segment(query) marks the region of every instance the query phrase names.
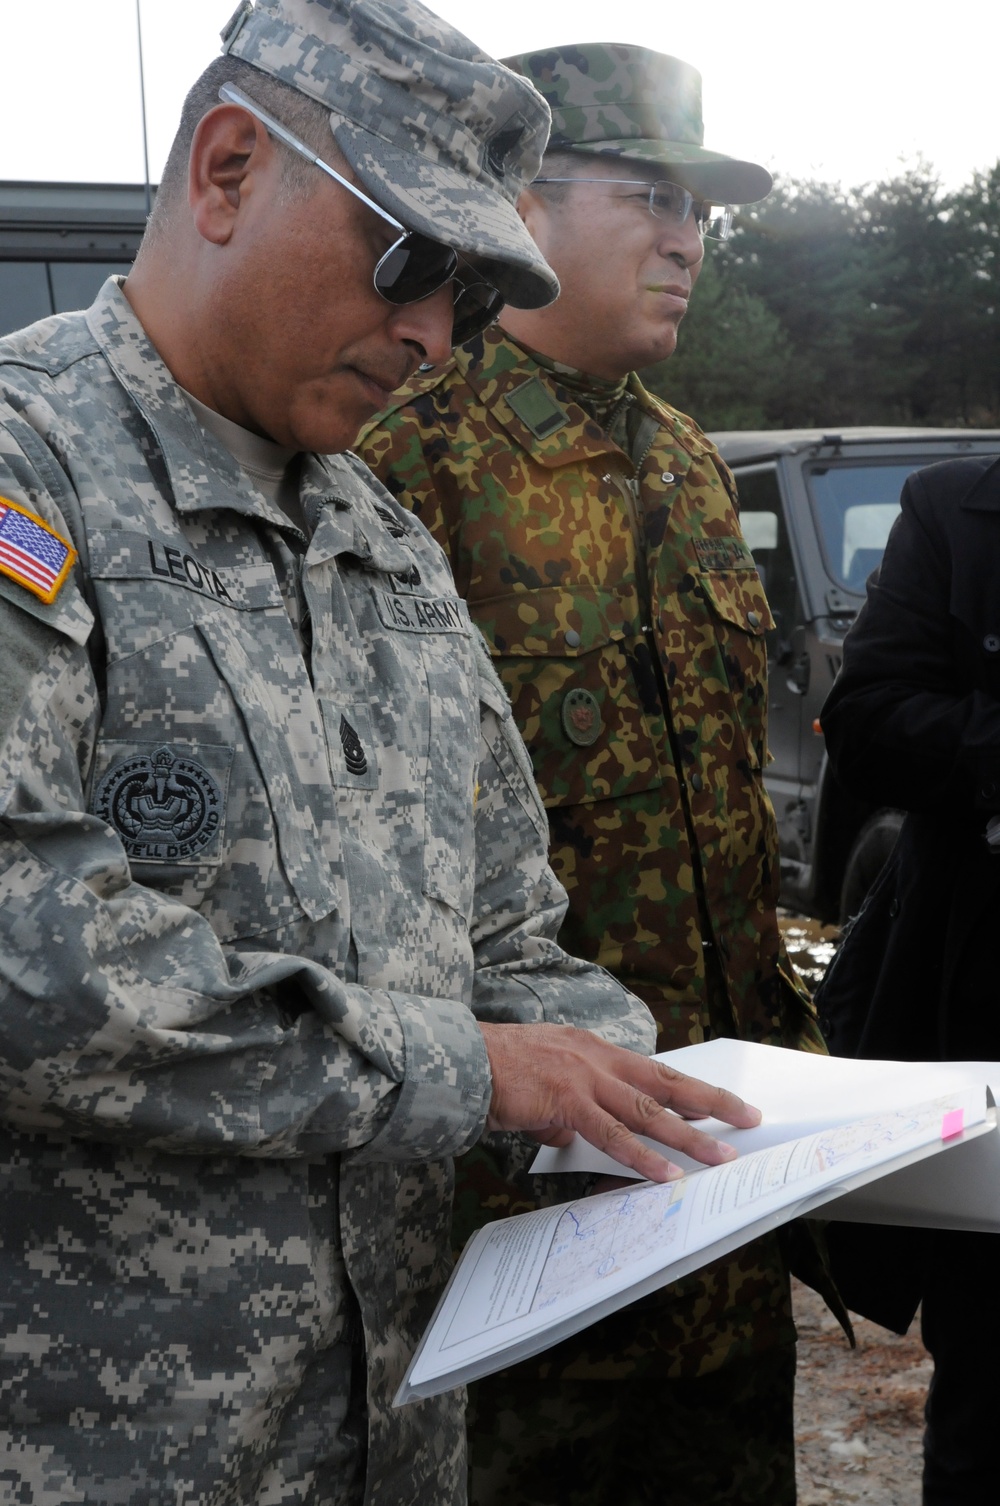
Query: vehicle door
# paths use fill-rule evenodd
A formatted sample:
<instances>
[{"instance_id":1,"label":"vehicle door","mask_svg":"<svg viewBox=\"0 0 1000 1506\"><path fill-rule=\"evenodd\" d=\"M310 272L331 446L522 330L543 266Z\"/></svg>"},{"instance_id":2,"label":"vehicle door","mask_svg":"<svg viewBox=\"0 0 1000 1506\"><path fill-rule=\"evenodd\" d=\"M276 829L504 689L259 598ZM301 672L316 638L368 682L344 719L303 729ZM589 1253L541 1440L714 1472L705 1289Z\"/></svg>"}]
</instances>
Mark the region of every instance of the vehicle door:
<instances>
[{"instance_id":1,"label":"vehicle door","mask_svg":"<svg viewBox=\"0 0 1000 1506\"><path fill-rule=\"evenodd\" d=\"M766 782L776 812L784 857L800 863L807 861L805 845L809 835L798 816L802 805L802 740L812 731L804 726L810 666L796 566L783 503L777 466L772 463L739 468L736 473L740 502L741 528L756 562L776 625L767 636L769 689L768 710L768 743L772 761L767 765Z\"/></svg>"}]
</instances>

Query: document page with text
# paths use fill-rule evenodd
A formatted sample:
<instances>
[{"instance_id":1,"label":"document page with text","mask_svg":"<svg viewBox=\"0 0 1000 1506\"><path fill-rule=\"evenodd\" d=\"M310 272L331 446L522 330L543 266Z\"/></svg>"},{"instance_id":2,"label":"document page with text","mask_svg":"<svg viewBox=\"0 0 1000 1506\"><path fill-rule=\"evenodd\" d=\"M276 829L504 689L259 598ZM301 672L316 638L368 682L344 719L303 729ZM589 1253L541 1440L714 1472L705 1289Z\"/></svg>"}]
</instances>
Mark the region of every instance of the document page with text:
<instances>
[{"instance_id":1,"label":"document page with text","mask_svg":"<svg viewBox=\"0 0 1000 1506\"><path fill-rule=\"evenodd\" d=\"M891 1109L746 1154L722 1166L701 1168L668 1185L644 1182L488 1224L469 1241L397 1396L397 1405L414 1396L431 1395L536 1353L616 1308L695 1269L760 1233L880 1175L995 1128L995 1114L987 1108L985 1087L966 1087L908 1108Z\"/></svg>"}]
</instances>

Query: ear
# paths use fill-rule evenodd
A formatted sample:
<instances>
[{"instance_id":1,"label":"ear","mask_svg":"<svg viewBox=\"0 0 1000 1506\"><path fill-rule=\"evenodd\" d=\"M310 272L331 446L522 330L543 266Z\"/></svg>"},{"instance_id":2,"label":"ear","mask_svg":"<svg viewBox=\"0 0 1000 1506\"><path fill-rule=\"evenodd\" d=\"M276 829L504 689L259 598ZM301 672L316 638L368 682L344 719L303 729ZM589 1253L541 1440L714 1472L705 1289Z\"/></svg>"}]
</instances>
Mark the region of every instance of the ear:
<instances>
[{"instance_id":1,"label":"ear","mask_svg":"<svg viewBox=\"0 0 1000 1506\"><path fill-rule=\"evenodd\" d=\"M530 228L529 217L542 202L540 194L534 193L530 188L524 188L516 201L516 211L519 216L526 226Z\"/></svg>"},{"instance_id":2,"label":"ear","mask_svg":"<svg viewBox=\"0 0 1000 1506\"><path fill-rule=\"evenodd\" d=\"M549 200L545 195L527 188L519 195L516 206L517 212L529 233L544 255L551 241L554 214L558 213L559 205Z\"/></svg>"},{"instance_id":3,"label":"ear","mask_svg":"<svg viewBox=\"0 0 1000 1506\"><path fill-rule=\"evenodd\" d=\"M519 196L516 205L517 212L529 233L538 243L552 214L552 203L542 194L526 187Z\"/></svg>"},{"instance_id":4,"label":"ear","mask_svg":"<svg viewBox=\"0 0 1000 1506\"><path fill-rule=\"evenodd\" d=\"M263 126L246 111L234 105L221 105L209 111L198 124L192 142L189 163L189 202L195 227L205 240L218 245L226 244L232 235L241 206L254 187L274 166L275 148Z\"/></svg>"}]
</instances>

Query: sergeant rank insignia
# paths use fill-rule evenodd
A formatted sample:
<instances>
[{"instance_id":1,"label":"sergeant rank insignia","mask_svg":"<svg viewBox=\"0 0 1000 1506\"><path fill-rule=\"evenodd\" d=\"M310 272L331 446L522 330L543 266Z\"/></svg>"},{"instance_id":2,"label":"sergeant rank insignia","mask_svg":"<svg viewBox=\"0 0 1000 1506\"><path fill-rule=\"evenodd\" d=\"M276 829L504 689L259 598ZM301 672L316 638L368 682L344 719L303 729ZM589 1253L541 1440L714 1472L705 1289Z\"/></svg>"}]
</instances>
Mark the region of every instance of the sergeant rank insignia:
<instances>
[{"instance_id":1,"label":"sergeant rank insignia","mask_svg":"<svg viewBox=\"0 0 1000 1506\"><path fill-rule=\"evenodd\" d=\"M359 737L354 728L342 714L340 722L339 733L348 772L357 777L364 775L368 769L367 759Z\"/></svg>"},{"instance_id":2,"label":"sergeant rank insignia","mask_svg":"<svg viewBox=\"0 0 1000 1506\"><path fill-rule=\"evenodd\" d=\"M47 604L54 601L77 557L74 547L34 513L7 498L0 497L0 572L24 587Z\"/></svg>"}]
</instances>

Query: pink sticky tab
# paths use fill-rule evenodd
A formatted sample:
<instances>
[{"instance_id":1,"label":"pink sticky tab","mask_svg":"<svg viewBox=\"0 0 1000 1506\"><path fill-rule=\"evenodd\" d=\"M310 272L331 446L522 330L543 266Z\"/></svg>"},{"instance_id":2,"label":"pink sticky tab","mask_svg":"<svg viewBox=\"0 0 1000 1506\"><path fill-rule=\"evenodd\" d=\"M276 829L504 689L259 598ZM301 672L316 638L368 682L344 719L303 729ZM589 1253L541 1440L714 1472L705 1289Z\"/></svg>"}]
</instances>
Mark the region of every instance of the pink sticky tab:
<instances>
[{"instance_id":1,"label":"pink sticky tab","mask_svg":"<svg viewBox=\"0 0 1000 1506\"><path fill-rule=\"evenodd\" d=\"M956 1109L945 1114L942 1119L941 1138L946 1140L962 1133L964 1128L964 1109Z\"/></svg>"}]
</instances>

